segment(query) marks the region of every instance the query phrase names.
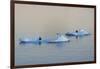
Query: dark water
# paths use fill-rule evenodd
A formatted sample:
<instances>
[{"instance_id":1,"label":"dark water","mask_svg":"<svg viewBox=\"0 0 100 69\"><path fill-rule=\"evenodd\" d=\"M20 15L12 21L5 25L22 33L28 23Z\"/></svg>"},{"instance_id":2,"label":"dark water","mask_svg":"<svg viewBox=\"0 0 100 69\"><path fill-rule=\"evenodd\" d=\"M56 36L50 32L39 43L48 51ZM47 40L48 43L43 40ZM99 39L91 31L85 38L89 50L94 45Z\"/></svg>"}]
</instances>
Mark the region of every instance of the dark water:
<instances>
[{"instance_id":1,"label":"dark water","mask_svg":"<svg viewBox=\"0 0 100 69\"><path fill-rule=\"evenodd\" d=\"M88 61L93 61L94 59L94 53L93 55L94 51L93 37L91 34L90 36L86 36L78 38L74 37L67 37L71 40L70 42L62 43L51 43L47 44L49 43L31 44L20 44L17 46L16 46L15 50L16 52L15 57L15 61L16 65L23 65L38 64L43 64L58 63L69 62L73 62Z\"/></svg>"}]
</instances>

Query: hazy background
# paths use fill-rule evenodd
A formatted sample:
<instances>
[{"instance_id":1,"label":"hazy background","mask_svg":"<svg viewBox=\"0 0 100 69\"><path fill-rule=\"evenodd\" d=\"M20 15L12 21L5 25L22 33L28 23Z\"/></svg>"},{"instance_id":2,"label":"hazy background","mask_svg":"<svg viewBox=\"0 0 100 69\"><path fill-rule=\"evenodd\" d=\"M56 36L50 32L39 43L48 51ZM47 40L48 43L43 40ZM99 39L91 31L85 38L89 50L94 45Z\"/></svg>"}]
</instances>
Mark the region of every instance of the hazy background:
<instances>
[{"instance_id":1,"label":"hazy background","mask_svg":"<svg viewBox=\"0 0 100 69\"><path fill-rule=\"evenodd\" d=\"M93 33L94 29L94 9L92 8L85 8L69 7L50 6L34 5L30 5L20 4L16 4L15 7L15 28L16 36L18 37L29 36L33 35L33 36L38 34L42 36L42 37L47 36L54 36L56 32L57 34L58 32L62 33L65 33L71 31L75 31L77 29L84 29L88 31Z\"/></svg>"},{"instance_id":2,"label":"hazy background","mask_svg":"<svg viewBox=\"0 0 100 69\"><path fill-rule=\"evenodd\" d=\"M87 61L93 61L94 59L94 36L93 38L94 34L94 9L92 8L86 8L68 7L50 6L33 5L17 4L15 6L15 47L15 60L16 65L31 64L38 64L53 63L70 62ZM68 38L72 41L70 43L60 44L51 44L33 45L35 44L29 45L30 44L24 45L20 45L19 43L19 39L25 37L33 38L37 36L38 35L42 36L44 38L49 37L54 38L56 37L56 33L60 33L64 34L67 32L74 31L77 29L84 29L92 34L90 35L92 36L88 36L83 38L78 39L72 38Z\"/></svg>"}]
</instances>

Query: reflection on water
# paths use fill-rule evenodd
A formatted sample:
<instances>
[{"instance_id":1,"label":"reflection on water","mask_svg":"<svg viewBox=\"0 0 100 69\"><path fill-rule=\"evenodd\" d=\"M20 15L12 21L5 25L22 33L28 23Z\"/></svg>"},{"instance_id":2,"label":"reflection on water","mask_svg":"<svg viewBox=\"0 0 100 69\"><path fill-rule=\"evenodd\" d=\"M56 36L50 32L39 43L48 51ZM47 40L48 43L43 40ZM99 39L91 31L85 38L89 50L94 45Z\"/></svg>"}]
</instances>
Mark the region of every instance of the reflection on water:
<instances>
[{"instance_id":1,"label":"reflection on water","mask_svg":"<svg viewBox=\"0 0 100 69\"><path fill-rule=\"evenodd\" d=\"M57 43L53 42L55 43L50 43L43 41L42 42L40 41L38 42L34 42L30 43L32 42L26 43L28 42L24 43L19 43L19 44L24 46L25 45L29 45L29 44L33 45L37 45L41 46L41 44L56 44L61 46L62 45L71 41L65 42L55 42Z\"/></svg>"},{"instance_id":2,"label":"reflection on water","mask_svg":"<svg viewBox=\"0 0 100 69\"><path fill-rule=\"evenodd\" d=\"M16 53L15 55L16 57L15 56L16 65L22 65L37 64L43 64L56 63L69 62L73 62L88 61L93 61L94 59L93 53L94 49L93 46L94 48L93 44L94 46L93 41L93 36L86 36L84 37L67 37L71 40L70 42L62 43L44 43L38 42L40 43L34 43L18 44L15 49Z\"/></svg>"}]
</instances>

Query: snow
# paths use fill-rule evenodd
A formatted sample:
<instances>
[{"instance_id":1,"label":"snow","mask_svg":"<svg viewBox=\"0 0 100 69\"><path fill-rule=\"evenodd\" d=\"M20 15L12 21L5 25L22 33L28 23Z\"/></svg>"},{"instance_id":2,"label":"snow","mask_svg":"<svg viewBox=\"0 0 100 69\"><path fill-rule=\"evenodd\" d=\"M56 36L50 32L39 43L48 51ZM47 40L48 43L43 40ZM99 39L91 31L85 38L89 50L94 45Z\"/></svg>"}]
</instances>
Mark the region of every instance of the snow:
<instances>
[{"instance_id":1,"label":"snow","mask_svg":"<svg viewBox=\"0 0 100 69\"><path fill-rule=\"evenodd\" d=\"M62 35L58 37L55 41L68 41L69 39Z\"/></svg>"}]
</instances>

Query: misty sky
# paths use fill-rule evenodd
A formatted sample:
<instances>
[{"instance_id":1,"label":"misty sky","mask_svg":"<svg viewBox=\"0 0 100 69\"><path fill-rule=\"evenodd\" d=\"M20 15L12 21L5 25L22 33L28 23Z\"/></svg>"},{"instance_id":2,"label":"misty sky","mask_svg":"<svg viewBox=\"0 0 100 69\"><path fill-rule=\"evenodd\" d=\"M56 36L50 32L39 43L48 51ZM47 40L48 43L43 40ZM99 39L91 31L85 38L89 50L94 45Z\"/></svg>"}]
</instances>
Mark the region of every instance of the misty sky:
<instances>
[{"instance_id":1,"label":"misty sky","mask_svg":"<svg viewBox=\"0 0 100 69\"><path fill-rule=\"evenodd\" d=\"M59 32L60 33L64 33L72 31L75 31L77 29L84 29L92 33L93 33L94 27L94 8L87 8L71 7L63 7L55 6L35 5L19 4L15 4L15 32L17 37L21 37L26 36L24 37L29 36L27 37L38 35L36 34L43 36L43 37L46 36L53 36L57 33Z\"/></svg>"}]
</instances>

